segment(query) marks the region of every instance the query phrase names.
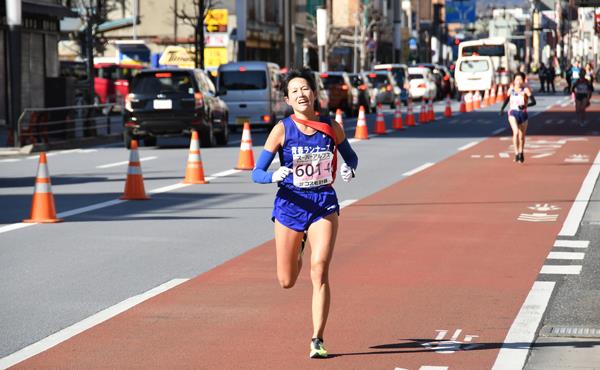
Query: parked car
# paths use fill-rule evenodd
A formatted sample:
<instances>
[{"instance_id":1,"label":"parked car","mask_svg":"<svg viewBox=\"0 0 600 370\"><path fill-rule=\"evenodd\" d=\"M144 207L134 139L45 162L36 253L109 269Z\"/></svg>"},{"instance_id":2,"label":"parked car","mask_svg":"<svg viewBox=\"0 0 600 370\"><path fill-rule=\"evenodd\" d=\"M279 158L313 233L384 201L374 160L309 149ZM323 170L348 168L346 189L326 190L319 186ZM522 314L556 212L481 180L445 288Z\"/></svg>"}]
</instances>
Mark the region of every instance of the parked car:
<instances>
[{"instance_id":1,"label":"parked car","mask_svg":"<svg viewBox=\"0 0 600 370\"><path fill-rule=\"evenodd\" d=\"M447 67L439 65L437 65L437 69L438 69L442 76L442 97L444 98L449 95L452 98L456 96L457 89L454 78Z\"/></svg>"},{"instance_id":2,"label":"parked car","mask_svg":"<svg viewBox=\"0 0 600 370\"><path fill-rule=\"evenodd\" d=\"M482 91L490 89L494 80L494 67L491 58L487 56L469 56L465 57L461 57L456 61L455 77L457 85L459 91Z\"/></svg>"},{"instance_id":3,"label":"parked car","mask_svg":"<svg viewBox=\"0 0 600 370\"><path fill-rule=\"evenodd\" d=\"M403 103L407 104L409 86L408 81L408 66L404 64L381 64L373 66L376 71L385 70L391 72L395 80L397 85L401 90L400 94L400 98Z\"/></svg>"},{"instance_id":4,"label":"parked car","mask_svg":"<svg viewBox=\"0 0 600 370\"><path fill-rule=\"evenodd\" d=\"M348 74L345 72L327 72L319 74L322 80L329 97L329 110L334 111L339 108L345 112L347 116L353 116L357 110L357 106L353 105L352 97L351 84Z\"/></svg>"},{"instance_id":5,"label":"parked car","mask_svg":"<svg viewBox=\"0 0 600 370\"><path fill-rule=\"evenodd\" d=\"M386 104L393 108L394 108L396 99L401 97L402 90L400 88L397 84L391 72L384 70L377 71L368 71L363 74L368 77L373 87L373 89L376 95L376 104Z\"/></svg>"},{"instance_id":6,"label":"parked car","mask_svg":"<svg viewBox=\"0 0 600 370\"><path fill-rule=\"evenodd\" d=\"M184 135L196 129L199 133L201 146L208 147L218 144L226 146L229 136L229 131L227 123L228 113L227 105L219 97L215 87L205 72L199 69L187 69L170 68L166 69L151 69L140 72L132 81L131 93L127 95L125 106L124 129L123 133L125 145L129 147L132 138L142 138L146 146L156 145L157 137L161 136Z\"/></svg>"},{"instance_id":7,"label":"parked car","mask_svg":"<svg viewBox=\"0 0 600 370\"><path fill-rule=\"evenodd\" d=\"M318 104L317 109L321 114L329 114L329 97L327 91L321 78L319 72L314 72L313 71L316 85L316 100Z\"/></svg>"},{"instance_id":8,"label":"parked car","mask_svg":"<svg viewBox=\"0 0 600 370\"><path fill-rule=\"evenodd\" d=\"M409 77L410 94L413 99L431 98L435 98L437 94L437 87L431 72L429 68L423 67L410 67L408 71Z\"/></svg>"},{"instance_id":9,"label":"parked car","mask_svg":"<svg viewBox=\"0 0 600 370\"><path fill-rule=\"evenodd\" d=\"M421 63L416 65L419 67L424 67L429 69L431 73L432 78L435 83L437 88L436 95L434 99L438 100L444 98L443 91L443 73L439 69L437 65L429 63Z\"/></svg>"},{"instance_id":10,"label":"parked car","mask_svg":"<svg viewBox=\"0 0 600 370\"><path fill-rule=\"evenodd\" d=\"M253 126L273 127L280 119L284 118L287 106L283 99L283 93L280 89L280 69L277 64L259 61L243 61L245 62L229 63L219 66L217 78L220 96L227 104L229 108L229 115L228 124L234 130L242 126L247 121Z\"/></svg>"},{"instance_id":11,"label":"parked car","mask_svg":"<svg viewBox=\"0 0 600 370\"><path fill-rule=\"evenodd\" d=\"M370 82L364 78L361 74L357 73L353 73L348 75L351 82L353 94L353 105L363 106L365 109L365 113L370 113L374 105L372 105L371 95L371 91L369 87ZM373 98L373 102L375 101Z\"/></svg>"}]
</instances>

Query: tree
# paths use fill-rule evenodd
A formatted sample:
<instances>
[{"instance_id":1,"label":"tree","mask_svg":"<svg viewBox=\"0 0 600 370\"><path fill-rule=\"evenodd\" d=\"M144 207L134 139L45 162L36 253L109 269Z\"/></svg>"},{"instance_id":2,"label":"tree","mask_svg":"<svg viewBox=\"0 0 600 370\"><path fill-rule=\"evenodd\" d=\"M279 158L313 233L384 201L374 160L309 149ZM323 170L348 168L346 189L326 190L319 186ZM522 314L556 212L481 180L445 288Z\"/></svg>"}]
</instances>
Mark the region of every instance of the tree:
<instances>
[{"instance_id":1,"label":"tree","mask_svg":"<svg viewBox=\"0 0 600 370\"><path fill-rule=\"evenodd\" d=\"M193 8L193 12L188 12L185 8L177 9L170 8L174 13L176 18L182 20L183 23L191 26L194 30L194 44L195 64L196 68L204 68L204 21L210 10L214 9L222 4L217 0L192 0Z\"/></svg>"}]
</instances>

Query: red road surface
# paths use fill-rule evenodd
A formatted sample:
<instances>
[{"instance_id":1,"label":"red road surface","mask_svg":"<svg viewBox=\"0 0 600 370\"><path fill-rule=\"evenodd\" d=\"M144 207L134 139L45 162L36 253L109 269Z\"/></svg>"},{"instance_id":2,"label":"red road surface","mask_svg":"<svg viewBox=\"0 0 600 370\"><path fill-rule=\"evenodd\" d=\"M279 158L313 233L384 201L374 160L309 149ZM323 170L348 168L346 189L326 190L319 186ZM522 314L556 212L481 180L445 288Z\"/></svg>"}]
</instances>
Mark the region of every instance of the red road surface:
<instances>
[{"instance_id":1,"label":"red road surface","mask_svg":"<svg viewBox=\"0 0 600 370\"><path fill-rule=\"evenodd\" d=\"M341 226L331 272L333 303L325 338L332 359L308 360L311 331L310 304L311 292L306 255L303 275L293 290L280 290L276 279L274 245L269 242L181 285L18 365L22 369L325 369L417 369L423 365L447 366L451 369L486 369L492 366L504 339L550 250L583 180L589 169L589 164L563 162L571 154L587 154L592 162L600 146L600 137L587 136L587 141L569 141L550 156L538 159L528 158L523 166L497 157L511 142L493 138L356 203L342 212ZM437 353L421 344L434 340L439 330L448 330L447 338L460 328L460 341L467 335L478 336L472 341L483 346L448 354ZM560 207L558 221L534 223L516 220L521 213L534 213L529 208L537 203L547 203ZM542 136L531 139L556 140L564 137ZM472 155L496 155L489 160ZM543 121L545 114L535 118Z\"/></svg>"}]
</instances>

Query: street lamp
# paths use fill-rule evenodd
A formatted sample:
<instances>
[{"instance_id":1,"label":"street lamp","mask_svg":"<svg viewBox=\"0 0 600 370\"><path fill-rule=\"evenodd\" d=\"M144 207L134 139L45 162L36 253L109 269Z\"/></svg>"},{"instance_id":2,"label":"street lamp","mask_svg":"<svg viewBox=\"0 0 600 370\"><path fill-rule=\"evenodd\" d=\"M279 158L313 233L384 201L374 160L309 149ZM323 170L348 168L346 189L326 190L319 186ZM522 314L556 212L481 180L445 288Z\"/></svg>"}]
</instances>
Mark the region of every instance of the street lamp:
<instances>
[{"instance_id":1,"label":"street lamp","mask_svg":"<svg viewBox=\"0 0 600 370\"><path fill-rule=\"evenodd\" d=\"M13 136L12 138L14 147L20 146L19 139L18 124L21 108L21 36L22 14L21 0L6 0L6 20L9 28L8 47L7 51L9 55L8 62L8 89L7 93L8 97L8 111L9 126L11 127Z\"/></svg>"}]
</instances>

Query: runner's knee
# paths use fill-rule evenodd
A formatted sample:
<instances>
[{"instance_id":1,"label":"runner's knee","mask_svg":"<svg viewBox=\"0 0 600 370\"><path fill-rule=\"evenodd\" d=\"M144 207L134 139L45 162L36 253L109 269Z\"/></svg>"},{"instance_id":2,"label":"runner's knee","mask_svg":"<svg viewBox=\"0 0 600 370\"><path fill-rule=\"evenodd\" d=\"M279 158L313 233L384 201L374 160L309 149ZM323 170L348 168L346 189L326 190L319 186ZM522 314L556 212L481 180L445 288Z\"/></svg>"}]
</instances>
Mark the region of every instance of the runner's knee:
<instances>
[{"instance_id":1,"label":"runner's knee","mask_svg":"<svg viewBox=\"0 0 600 370\"><path fill-rule=\"evenodd\" d=\"M319 261L313 262L311 264L311 278L314 283L322 284L327 282L328 278L328 262L323 260Z\"/></svg>"},{"instance_id":2,"label":"runner's knee","mask_svg":"<svg viewBox=\"0 0 600 370\"><path fill-rule=\"evenodd\" d=\"M293 287L295 285L296 279L292 279L294 278L287 276L289 277L279 277L279 283L282 289L289 289Z\"/></svg>"}]
</instances>

